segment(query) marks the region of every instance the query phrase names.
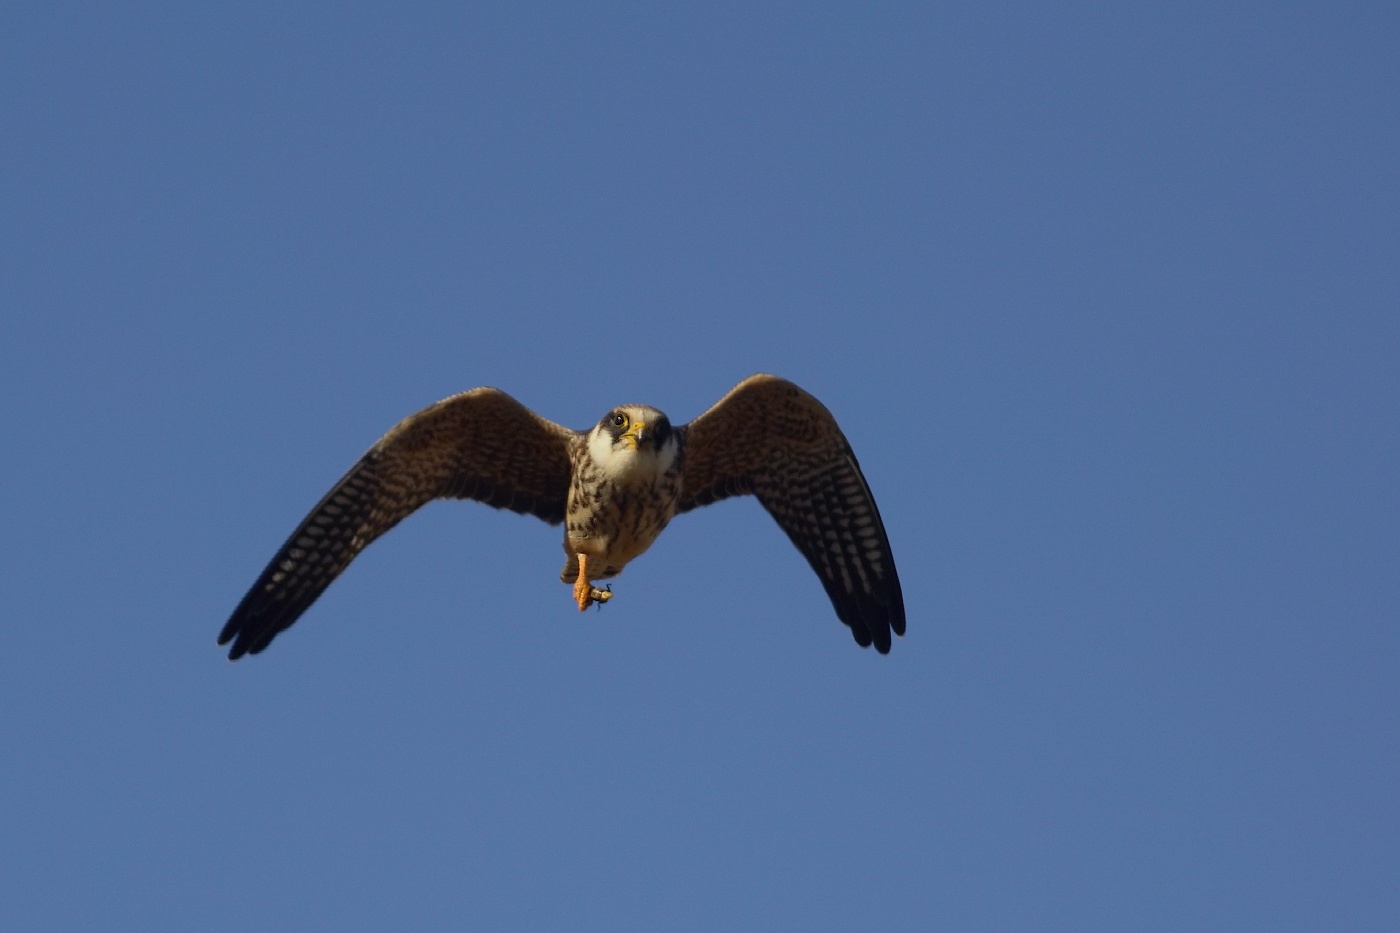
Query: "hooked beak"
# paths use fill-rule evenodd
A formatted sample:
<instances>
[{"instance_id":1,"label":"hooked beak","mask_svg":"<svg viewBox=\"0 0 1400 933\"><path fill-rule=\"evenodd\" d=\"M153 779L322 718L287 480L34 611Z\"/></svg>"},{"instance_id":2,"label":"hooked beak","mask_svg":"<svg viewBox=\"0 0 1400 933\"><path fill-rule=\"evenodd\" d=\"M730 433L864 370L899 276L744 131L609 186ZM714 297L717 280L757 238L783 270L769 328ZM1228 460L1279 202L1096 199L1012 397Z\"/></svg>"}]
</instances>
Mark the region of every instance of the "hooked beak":
<instances>
[{"instance_id":1,"label":"hooked beak","mask_svg":"<svg viewBox=\"0 0 1400 933\"><path fill-rule=\"evenodd\" d=\"M648 440L649 436L649 425L644 422L638 421L633 421L627 431L623 433L622 438L628 441L630 449L636 450L644 442Z\"/></svg>"}]
</instances>

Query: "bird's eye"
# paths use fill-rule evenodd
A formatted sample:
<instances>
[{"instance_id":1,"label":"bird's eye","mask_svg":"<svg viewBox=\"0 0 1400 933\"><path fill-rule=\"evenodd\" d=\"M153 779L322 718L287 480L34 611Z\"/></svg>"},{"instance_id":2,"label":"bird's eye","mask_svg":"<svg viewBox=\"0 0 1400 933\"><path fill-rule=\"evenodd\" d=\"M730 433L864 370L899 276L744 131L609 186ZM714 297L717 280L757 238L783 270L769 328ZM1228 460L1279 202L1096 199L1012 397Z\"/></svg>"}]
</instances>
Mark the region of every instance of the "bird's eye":
<instances>
[{"instance_id":1,"label":"bird's eye","mask_svg":"<svg viewBox=\"0 0 1400 933\"><path fill-rule=\"evenodd\" d=\"M626 415L620 412L615 412L611 419L611 423L616 427L622 428L626 426L628 420Z\"/></svg>"}]
</instances>

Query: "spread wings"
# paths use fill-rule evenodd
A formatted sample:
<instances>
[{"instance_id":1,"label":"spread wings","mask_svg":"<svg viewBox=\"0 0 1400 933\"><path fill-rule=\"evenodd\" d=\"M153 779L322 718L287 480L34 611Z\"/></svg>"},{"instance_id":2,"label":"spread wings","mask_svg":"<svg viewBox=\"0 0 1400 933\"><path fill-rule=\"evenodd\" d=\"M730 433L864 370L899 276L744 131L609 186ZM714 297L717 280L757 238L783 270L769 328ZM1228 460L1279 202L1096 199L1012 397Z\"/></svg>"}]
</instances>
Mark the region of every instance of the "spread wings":
<instances>
[{"instance_id":1,"label":"spread wings","mask_svg":"<svg viewBox=\"0 0 1400 933\"><path fill-rule=\"evenodd\" d=\"M832 415L820 402L794 384L774 376L761 374L746 379L690 424L680 428L685 439L684 477L679 511L686 511L730 496L753 493L811 565L821 581L841 621L848 625L857 643L887 653L891 646L891 632L905 634L905 616L902 593L887 535L873 497L849 445Z\"/></svg>"},{"instance_id":2,"label":"spread wings","mask_svg":"<svg viewBox=\"0 0 1400 933\"><path fill-rule=\"evenodd\" d=\"M464 498L536 516L553 525L564 519L571 472L570 450L578 434L539 416L496 388L477 388L449 398L404 419L375 444L315 506L274 557L223 627L217 643L232 643L229 659L263 650L278 633L292 625L362 549L415 510L436 498Z\"/></svg>"}]
</instances>

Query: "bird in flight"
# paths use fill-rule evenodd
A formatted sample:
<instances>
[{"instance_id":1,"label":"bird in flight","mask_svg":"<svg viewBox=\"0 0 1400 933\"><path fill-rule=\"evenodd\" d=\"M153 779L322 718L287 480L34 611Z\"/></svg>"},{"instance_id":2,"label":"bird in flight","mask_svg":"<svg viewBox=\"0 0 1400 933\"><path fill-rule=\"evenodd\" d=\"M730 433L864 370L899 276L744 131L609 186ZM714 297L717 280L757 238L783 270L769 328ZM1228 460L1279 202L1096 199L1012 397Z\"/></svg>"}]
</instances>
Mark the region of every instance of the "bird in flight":
<instances>
[{"instance_id":1,"label":"bird in flight","mask_svg":"<svg viewBox=\"0 0 1400 933\"><path fill-rule=\"evenodd\" d=\"M651 545L673 516L735 495L754 494L818 574L837 614L860 646L889 652L892 633L906 632L902 593L887 535L874 499L851 448L830 412L815 398L788 380L760 373L747 378L691 423L673 427L665 414L647 405L618 405L587 431L574 431L543 418L497 388L478 388L447 398L401 421L363 455L301 522L233 612L217 638L232 660L259 652L297 620L366 546L424 504L439 498L471 499L565 526L563 582L570 584L579 610L609 600L614 594L593 584L616 576Z\"/></svg>"}]
</instances>

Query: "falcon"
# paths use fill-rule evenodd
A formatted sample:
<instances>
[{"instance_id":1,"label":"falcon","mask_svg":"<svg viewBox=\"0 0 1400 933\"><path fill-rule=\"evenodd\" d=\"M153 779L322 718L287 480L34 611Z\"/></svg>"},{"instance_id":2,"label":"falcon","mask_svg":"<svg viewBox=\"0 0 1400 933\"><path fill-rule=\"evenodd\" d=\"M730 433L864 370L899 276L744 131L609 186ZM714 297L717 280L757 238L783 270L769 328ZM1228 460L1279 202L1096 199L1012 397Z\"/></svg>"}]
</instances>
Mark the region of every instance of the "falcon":
<instances>
[{"instance_id":1,"label":"falcon","mask_svg":"<svg viewBox=\"0 0 1400 933\"><path fill-rule=\"evenodd\" d=\"M219 646L231 643L230 660L260 652L299 618L364 548L424 504L439 498L470 499L564 525L565 564L561 576L581 611L614 595L594 583L613 578L651 545L674 516L731 496L754 494L806 559L822 583L837 615L860 645L888 653L892 635L905 633L905 610L892 552L876 503L851 448L830 412L812 395L780 377L760 373L747 378L691 423L674 427L664 413L650 406L630 404L613 408L591 429L576 432L541 417L498 389L483 387L452 396L404 419L374 444L305 517L239 604L217 638Z\"/></svg>"}]
</instances>

